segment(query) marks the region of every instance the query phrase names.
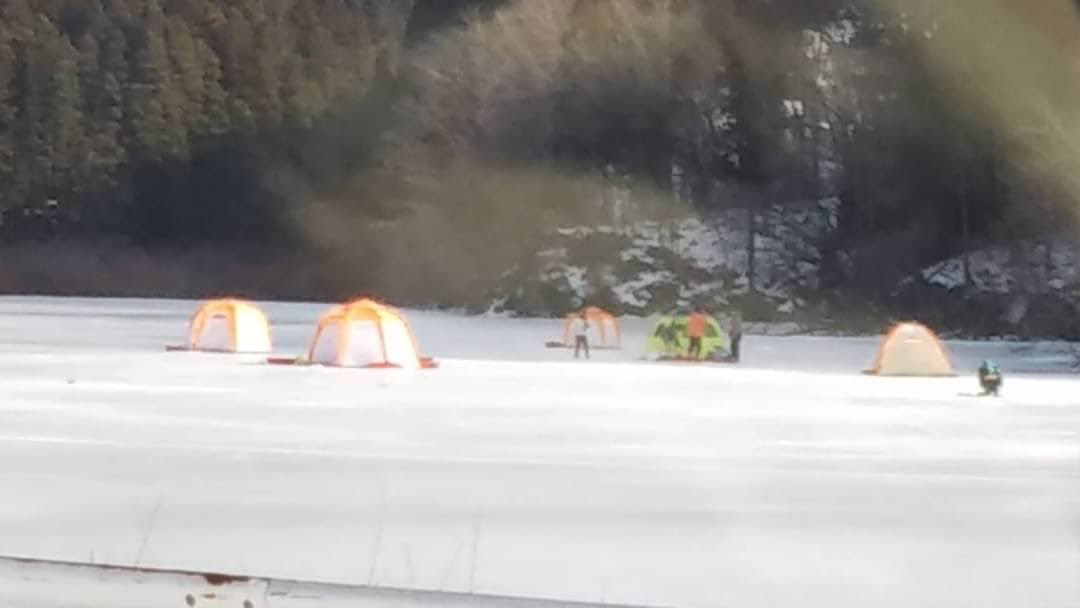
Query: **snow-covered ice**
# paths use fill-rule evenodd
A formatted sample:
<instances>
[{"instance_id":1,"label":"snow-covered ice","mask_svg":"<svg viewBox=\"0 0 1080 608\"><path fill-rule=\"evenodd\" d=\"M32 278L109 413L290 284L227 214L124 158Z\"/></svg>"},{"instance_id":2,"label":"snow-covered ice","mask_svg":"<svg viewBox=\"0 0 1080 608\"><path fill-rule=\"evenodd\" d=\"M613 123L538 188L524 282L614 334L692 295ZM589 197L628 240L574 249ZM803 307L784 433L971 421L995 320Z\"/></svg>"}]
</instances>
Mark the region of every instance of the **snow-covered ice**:
<instances>
[{"instance_id":1,"label":"snow-covered ice","mask_svg":"<svg viewBox=\"0 0 1080 608\"><path fill-rule=\"evenodd\" d=\"M560 321L472 317L426 312L410 313L422 349L442 361L441 369L417 373L268 367L256 358L164 353L163 345L180 342L195 303L178 301L3 298L0 309L0 554L382 586L664 606L859 607L959 606L1072 608L1080 604L1080 389L1056 347L990 343L949 343L960 377L949 379L880 379L858 374L872 359L876 339L748 337L741 368L649 364L639 361L648 321L628 320L622 350L601 352L590 362L574 363L567 351L542 347L560 334ZM280 352L301 352L325 304L266 304ZM972 369L986 355L1000 361L1007 376L1004 398L975 399Z\"/></svg>"}]
</instances>

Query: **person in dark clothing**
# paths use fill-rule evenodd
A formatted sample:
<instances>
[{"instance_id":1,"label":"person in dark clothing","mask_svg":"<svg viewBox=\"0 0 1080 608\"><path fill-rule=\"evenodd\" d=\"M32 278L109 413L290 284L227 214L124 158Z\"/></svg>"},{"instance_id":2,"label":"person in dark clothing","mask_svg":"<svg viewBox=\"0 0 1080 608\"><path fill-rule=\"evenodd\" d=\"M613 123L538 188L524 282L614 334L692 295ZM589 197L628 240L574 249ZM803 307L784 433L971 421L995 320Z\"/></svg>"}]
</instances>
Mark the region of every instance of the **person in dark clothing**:
<instances>
[{"instance_id":1,"label":"person in dark clothing","mask_svg":"<svg viewBox=\"0 0 1080 608\"><path fill-rule=\"evenodd\" d=\"M998 396L1003 382L1003 378L999 368L992 360L984 360L978 369L978 379L984 395L989 395Z\"/></svg>"},{"instance_id":2,"label":"person in dark clothing","mask_svg":"<svg viewBox=\"0 0 1080 608\"><path fill-rule=\"evenodd\" d=\"M734 311L731 317L730 337L731 343L731 358L733 362L739 362L741 354L741 342L743 335L742 317L740 311Z\"/></svg>"}]
</instances>

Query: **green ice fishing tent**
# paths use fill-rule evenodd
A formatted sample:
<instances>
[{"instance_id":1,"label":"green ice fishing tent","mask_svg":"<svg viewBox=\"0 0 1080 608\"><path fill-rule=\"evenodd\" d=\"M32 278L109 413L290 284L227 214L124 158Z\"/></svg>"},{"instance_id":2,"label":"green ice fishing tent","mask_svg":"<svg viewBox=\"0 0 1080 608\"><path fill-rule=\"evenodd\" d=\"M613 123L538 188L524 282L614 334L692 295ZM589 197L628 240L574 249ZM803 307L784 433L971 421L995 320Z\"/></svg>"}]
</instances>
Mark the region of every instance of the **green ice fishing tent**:
<instances>
[{"instance_id":1,"label":"green ice fishing tent","mask_svg":"<svg viewBox=\"0 0 1080 608\"><path fill-rule=\"evenodd\" d=\"M660 317L649 335L646 346L646 356L662 359L688 359L689 339L688 333L689 315L671 315ZM731 357L731 342L727 333L714 318L710 317L702 340L701 359L706 360L723 360Z\"/></svg>"}]
</instances>

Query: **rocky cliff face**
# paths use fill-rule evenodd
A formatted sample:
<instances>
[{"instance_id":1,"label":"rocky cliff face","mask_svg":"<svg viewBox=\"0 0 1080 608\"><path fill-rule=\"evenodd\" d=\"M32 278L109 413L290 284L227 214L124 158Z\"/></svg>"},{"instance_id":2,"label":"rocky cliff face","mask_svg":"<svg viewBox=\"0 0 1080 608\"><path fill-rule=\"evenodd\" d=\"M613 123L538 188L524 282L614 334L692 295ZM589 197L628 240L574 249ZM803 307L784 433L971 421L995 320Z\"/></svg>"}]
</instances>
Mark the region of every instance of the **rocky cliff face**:
<instances>
[{"instance_id":1,"label":"rocky cliff face","mask_svg":"<svg viewBox=\"0 0 1080 608\"><path fill-rule=\"evenodd\" d=\"M835 225L836 203L830 200L802 205L773 208L757 215L751 266L747 211L736 210L707 217L693 217L665 222L647 221L624 226L567 227L555 231L548 240L548 247L506 274L492 298L492 310L531 315L559 314L586 303L610 307L626 314L645 315L698 305L719 309L737 307L754 320L784 320L796 315L807 305L806 294L817 288L821 254L817 245Z\"/></svg>"}]
</instances>

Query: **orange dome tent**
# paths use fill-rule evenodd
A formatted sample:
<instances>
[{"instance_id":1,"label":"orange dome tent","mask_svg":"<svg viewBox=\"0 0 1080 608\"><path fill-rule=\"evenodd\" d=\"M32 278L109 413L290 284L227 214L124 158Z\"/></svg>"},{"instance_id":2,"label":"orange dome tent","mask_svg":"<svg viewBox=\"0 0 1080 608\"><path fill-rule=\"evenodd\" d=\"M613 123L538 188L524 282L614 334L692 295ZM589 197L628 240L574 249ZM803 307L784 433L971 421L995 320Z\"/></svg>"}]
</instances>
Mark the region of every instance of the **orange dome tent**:
<instances>
[{"instance_id":1,"label":"orange dome tent","mask_svg":"<svg viewBox=\"0 0 1080 608\"><path fill-rule=\"evenodd\" d=\"M905 322L894 325L883 339L871 369L866 373L883 376L950 376L955 375L943 344L931 330L922 324L913 322Z\"/></svg>"},{"instance_id":2,"label":"orange dome tent","mask_svg":"<svg viewBox=\"0 0 1080 608\"><path fill-rule=\"evenodd\" d=\"M590 306L578 312L569 315L565 318L563 340L560 345L570 348L574 346L573 324L574 320L584 313L589 324L588 335L590 346L595 349L621 349L621 327L617 318L610 313L598 307Z\"/></svg>"},{"instance_id":3,"label":"orange dome tent","mask_svg":"<svg viewBox=\"0 0 1080 608\"><path fill-rule=\"evenodd\" d=\"M187 343L182 347L169 347L169 350L182 350L212 352L243 353L267 353L273 351L269 324L265 315L258 307L248 302L232 299L221 299L207 302L200 307L191 320Z\"/></svg>"},{"instance_id":4,"label":"orange dome tent","mask_svg":"<svg viewBox=\"0 0 1080 608\"><path fill-rule=\"evenodd\" d=\"M394 308L365 299L339 306L327 313L320 321L308 351L307 362L329 366L374 368L387 367L414 369L434 367L432 360L420 356L414 335L404 315Z\"/></svg>"}]
</instances>

